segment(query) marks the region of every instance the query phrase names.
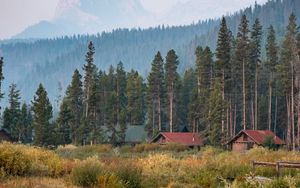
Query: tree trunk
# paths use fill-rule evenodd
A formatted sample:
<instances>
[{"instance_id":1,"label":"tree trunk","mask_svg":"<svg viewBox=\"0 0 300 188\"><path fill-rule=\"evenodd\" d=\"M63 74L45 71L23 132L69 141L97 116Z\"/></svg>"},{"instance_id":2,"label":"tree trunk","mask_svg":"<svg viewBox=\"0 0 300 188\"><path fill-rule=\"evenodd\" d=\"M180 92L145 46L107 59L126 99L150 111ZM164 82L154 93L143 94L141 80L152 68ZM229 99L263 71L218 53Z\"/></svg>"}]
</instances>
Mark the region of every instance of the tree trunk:
<instances>
[{"instance_id":1,"label":"tree trunk","mask_svg":"<svg viewBox=\"0 0 300 188\"><path fill-rule=\"evenodd\" d=\"M226 110L226 138L230 137L229 136L229 105Z\"/></svg>"},{"instance_id":2,"label":"tree trunk","mask_svg":"<svg viewBox=\"0 0 300 188\"><path fill-rule=\"evenodd\" d=\"M237 111L236 113L237 107L235 103L234 116L234 125L233 132L234 134L232 135L236 135L236 124L237 118L236 120L237 116Z\"/></svg>"},{"instance_id":3,"label":"tree trunk","mask_svg":"<svg viewBox=\"0 0 300 188\"><path fill-rule=\"evenodd\" d=\"M159 128L158 126L159 129L159 131L160 133L162 129L161 122L161 100L159 95L158 100L158 122L159 120L158 124Z\"/></svg>"},{"instance_id":4,"label":"tree trunk","mask_svg":"<svg viewBox=\"0 0 300 188\"><path fill-rule=\"evenodd\" d=\"M222 100L225 101L225 73L223 68L222 75ZM222 119L221 123L222 127L222 133L224 133L224 110L222 113ZM228 128L227 131L228 133ZM228 113L227 114L228 116Z\"/></svg>"},{"instance_id":5,"label":"tree trunk","mask_svg":"<svg viewBox=\"0 0 300 188\"><path fill-rule=\"evenodd\" d=\"M254 110L255 112L254 107L253 101L251 98L251 121L252 129L255 130L255 118L254 115L255 117L254 113L255 114Z\"/></svg>"},{"instance_id":6,"label":"tree trunk","mask_svg":"<svg viewBox=\"0 0 300 188\"><path fill-rule=\"evenodd\" d=\"M245 64L243 59L242 69L243 68L242 76L243 78L242 77L243 81L243 118L242 116L243 120L242 118L243 125L243 129L246 130L246 94L245 79Z\"/></svg>"},{"instance_id":7,"label":"tree trunk","mask_svg":"<svg viewBox=\"0 0 300 188\"><path fill-rule=\"evenodd\" d=\"M229 119L230 123L230 137L234 136L233 135L233 125L232 118L233 120L232 116L232 112L233 114L232 109L232 103L230 98L230 111L229 109L230 115L230 121Z\"/></svg>"},{"instance_id":8,"label":"tree trunk","mask_svg":"<svg viewBox=\"0 0 300 188\"><path fill-rule=\"evenodd\" d=\"M255 124L254 122L255 125L254 126L256 131L258 128L258 67L256 62L256 66L255 81L255 113L254 120Z\"/></svg>"},{"instance_id":9,"label":"tree trunk","mask_svg":"<svg viewBox=\"0 0 300 188\"><path fill-rule=\"evenodd\" d=\"M292 68L292 73L291 88L291 116L292 132L292 139L293 151L295 151L295 128L294 113L294 75L293 66Z\"/></svg>"},{"instance_id":10,"label":"tree trunk","mask_svg":"<svg viewBox=\"0 0 300 188\"><path fill-rule=\"evenodd\" d=\"M152 106L152 136L154 136L155 132L155 103L153 98L153 100L152 103L153 101Z\"/></svg>"},{"instance_id":11,"label":"tree trunk","mask_svg":"<svg viewBox=\"0 0 300 188\"><path fill-rule=\"evenodd\" d=\"M173 132L173 86L171 86L172 88L170 94L169 100L170 106L170 115L169 113L170 121L169 119L170 132Z\"/></svg>"},{"instance_id":12,"label":"tree trunk","mask_svg":"<svg viewBox=\"0 0 300 188\"><path fill-rule=\"evenodd\" d=\"M277 113L278 103L278 99L276 95L275 98L275 112L274 117L275 115L274 120L274 132L276 136L277 130ZM276 91L275 92L276 94Z\"/></svg>"},{"instance_id":13,"label":"tree trunk","mask_svg":"<svg viewBox=\"0 0 300 188\"><path fill-rule=\"evenodd\" d=\"M299 147L300 143L300 92L298 93L298 97L297 112L298 117L297 122L297 144Z\"/></svg>"},{"instance_id":14,"label":"tree trunk","mask_svg":"<svg viewBox=\"0 0 300 188\"><path fill-rule=\"evenodd\" d=\"M272 112L272 87L271 83L272 75L269 82L269 98L268 113L268 129L271 130L272 114L271 116Z\"/></svg>"},{"instance_id":15,"label":"tree trunk","mask_svg":"<svg viewBox=\"0 0 300 188\"><path fill-rule=\"evenodd\" d=\"M287 134L286 138L287 137L286 139L289 150L291 146L291 117L290 113L291 115L290 110L291 110L290 105L290 97L288 94L286 97L287 114Z\"/></svg>"}]
</instances>

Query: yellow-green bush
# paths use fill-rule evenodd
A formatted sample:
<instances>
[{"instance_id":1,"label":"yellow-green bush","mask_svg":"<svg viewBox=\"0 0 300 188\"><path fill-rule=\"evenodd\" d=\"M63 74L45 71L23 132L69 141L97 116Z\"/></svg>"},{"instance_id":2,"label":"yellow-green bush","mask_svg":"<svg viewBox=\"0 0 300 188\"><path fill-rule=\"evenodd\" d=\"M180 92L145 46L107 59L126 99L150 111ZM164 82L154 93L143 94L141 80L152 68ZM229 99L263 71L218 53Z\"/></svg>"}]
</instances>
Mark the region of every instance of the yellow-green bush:
<instances>
[{"instance_id":1,"label":"yellow-green bush","mask_svg":"<svg viewBox=\"0 0 300 188\"><path fill-rule=\"evenodd\" d=\"M1 176L10 175L24 175L29 172L30 169L32 164L29 156L23 153L22 150L14 145L9 143L2 143L0 146L0 162Z\"/></svg>"},{"instance_id":2,"label":"yellow-green bush","mask_svg":"<svg viewBox=\"0 0 300 188\"><path fill-rule=\"evenodd\" d=\"M101 175L98 177L97 184L100 188L128 188L126 187L134 188L131 186L129 186L129 184L121 180L116 176L115 175L103 174L105 175Z\"/></svg>"},{"instance_id":3,"label":"yellow-green bush","mask_svg":"<svg viewBox=\"0 0 300 188\"><path fill-rule=\"evenodd\" d=\"M96 157L92 157L80 162L81 161L77 161L77 163L75 167L72 170L70 177L73 184L79 186L89 186L96 185L98 180L98 177L104 173L103 166L103 165Z\"/></svg>"},{"instance_id":4,"label":"yellow-green bush","mask_svg":"<svg viewBox=\"0 0 300 188\"><path fill-rule=\"evenodd\" d=\"M61 158L56 154L52 151L36 147L35 148L31 147L23 146L18 146L18 147L22 148L22 152L28 156L30 156L32 163L31 173L34 175L56 176L58 176L62 174L64 169L63 168L63 162Z\"/></svg>"},{"instance_id":5,"label":"yellow-green bush","mask_svg":"<svg viewBox=\"0 0 300 188\"><path fill-rule=\"evenodd\" d=\"M142 169L136 165L133 161L128 161L124 159L120 160L115 160L114 162L110 163L106 169L106 171L107 171L114 174L121 180L126 183L127 183L130 188L139 188L141 187L142 179Z\"/></svg>"}]
</instances>

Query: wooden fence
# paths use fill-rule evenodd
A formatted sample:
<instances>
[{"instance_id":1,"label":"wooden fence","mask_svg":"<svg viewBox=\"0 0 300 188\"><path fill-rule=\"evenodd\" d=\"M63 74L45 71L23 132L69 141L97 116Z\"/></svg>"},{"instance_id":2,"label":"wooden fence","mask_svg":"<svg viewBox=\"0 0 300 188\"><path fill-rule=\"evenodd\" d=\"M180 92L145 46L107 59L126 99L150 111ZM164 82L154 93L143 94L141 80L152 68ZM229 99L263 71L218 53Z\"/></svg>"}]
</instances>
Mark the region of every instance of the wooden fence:
<instances>
[{"instance_id":1,"label":"wooden fence","mask_svg":"<svg viewBox=\"0 0 300 188\"><path fill-rule=\"evenodd\" d=\"M280 176L280 169L283 168L299 168L300 170L300 161L299 163L297 162L280 161L274 162L266 162L256 161L252 161L253 171L255 171L255 167L258 166L266 166L275 167L276 169L277 176Z\"/></svg>"}]
</instances>

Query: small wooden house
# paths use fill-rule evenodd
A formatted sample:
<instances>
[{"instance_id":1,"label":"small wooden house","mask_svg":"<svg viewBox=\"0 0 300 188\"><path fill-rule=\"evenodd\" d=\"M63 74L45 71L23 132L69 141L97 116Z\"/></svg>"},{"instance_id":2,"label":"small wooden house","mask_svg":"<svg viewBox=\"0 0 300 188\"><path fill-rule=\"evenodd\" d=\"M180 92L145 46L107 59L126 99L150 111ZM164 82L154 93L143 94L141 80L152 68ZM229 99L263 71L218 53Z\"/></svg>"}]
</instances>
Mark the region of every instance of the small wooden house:
<instances>
[{"instance_id":1,"label":"small wooden house","mask_svg":"<svg viewBox=\"0 0 300 188\"><path fill-rule=\"evenodd\" d=\"M7 141L12 142L12 138L10 134L3 129L0 129L0 142Z\"/></svg>"},{"instance_id":2,"label":"small wooden house","mask_svg":"<svg viewBox=\"0 0 300 188\"><path fill-rule=\"evenodd\" d=\"M227 144L232 151L243 151L248 150L256 146L262 146L267 138L270 137L272 137L275 145L278 147L286 144L285 143L283 140L282 140L271 131L267 130L242 130L230 140L227 143Z\"/></svg>"},{"instance_id":3,"label":"small wooden house","mask_svg":"<svg viewBox=\"0 0 300 188\"><path fill-rule=\"evenodd\" d=\"M174 143L184 145L190 147L199 147L203 145L203 143L202 139L200 135L196 133L182 132L172 132L174 133L168 132L162 132L160 133L152 139L151 143L157 143L161 144Z\"/></svg>"}]
</instances>

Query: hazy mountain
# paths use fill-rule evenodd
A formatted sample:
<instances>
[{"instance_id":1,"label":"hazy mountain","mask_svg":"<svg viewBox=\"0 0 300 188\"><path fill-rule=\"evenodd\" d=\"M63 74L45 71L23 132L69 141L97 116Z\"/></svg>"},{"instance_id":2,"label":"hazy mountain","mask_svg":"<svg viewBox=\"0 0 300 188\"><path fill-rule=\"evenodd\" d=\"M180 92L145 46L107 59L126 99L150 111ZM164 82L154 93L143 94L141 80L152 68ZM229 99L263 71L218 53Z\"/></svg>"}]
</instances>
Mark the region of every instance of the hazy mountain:
<instances>
[{"instance_id":1,"label":"hazy mountain","mask_svg":"<svg viewBox=\"0 0 300 188\"><path fill-rule=\"evenodd\" d=\"M118 28L146 28L151 26L166 25L174 26L179 25L188 25L199 20L203 20L211 18L218 18L223 15L237 11L237 6L232 5L236 5L244 7L249 6L249 1L233 0L229 3L223 0L215 0L213 5L210 0L186 0L173 5L168 10L161 12L150 12L146 10L140 0L60 0L57 6L54 18L50 21L42 21L39 23L29 27L19 34L12 38L50 38L68 35L70 36L74 34L93 34L100 33L104 31L111 31ZM259 0L263 2L267 0Z\"/></svg>"},{"instance_id":2,"label":"hazy mountain","mask_svg":"<svg viewBox=\"0 0 300 188\"><path fill-rule=\"evenodd\" d=\"M42 21L35 25L29 27L13 38L51 38L65 35L84 34L94 34L98 32L107 31L117 28L128 28L146 25L143 23L152 23L152 15L143 8L139 0L87 0L60 0L57 6L54 19L50 22L46 21Z\"/></svg>"}]
</instances>

